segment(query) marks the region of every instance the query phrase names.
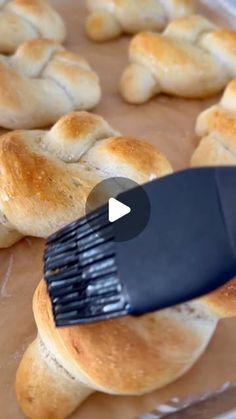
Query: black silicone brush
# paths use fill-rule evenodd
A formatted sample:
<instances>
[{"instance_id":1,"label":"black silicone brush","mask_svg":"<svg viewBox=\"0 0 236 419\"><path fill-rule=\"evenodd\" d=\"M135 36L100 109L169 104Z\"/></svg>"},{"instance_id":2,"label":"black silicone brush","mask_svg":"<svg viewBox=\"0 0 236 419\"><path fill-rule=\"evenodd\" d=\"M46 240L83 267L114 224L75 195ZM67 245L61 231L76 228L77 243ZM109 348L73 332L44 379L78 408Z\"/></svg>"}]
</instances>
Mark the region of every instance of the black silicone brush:
<instances>
[{"instance_id":1,"label":"black silicone brush","mask_svg":"<svg viewBox=\"0 0 236 419\"><path fill-rule=\"evenodd\" d=\"M116 241L117 225L108 221L108 205L103 206L88 216L66 227L48 239L45 254L45 275L52 304L56 326L63 326L109 319L129 314L139 315L188 301L210 292L223 285L236 274L236 168L232 167L190 169L147 183L143 188L150 200L151 212L149 221L145 229L133 239L123 242ZM134 189L118 196L120 202L129 203L135 193Z\"/></svg>"}]
</instances>

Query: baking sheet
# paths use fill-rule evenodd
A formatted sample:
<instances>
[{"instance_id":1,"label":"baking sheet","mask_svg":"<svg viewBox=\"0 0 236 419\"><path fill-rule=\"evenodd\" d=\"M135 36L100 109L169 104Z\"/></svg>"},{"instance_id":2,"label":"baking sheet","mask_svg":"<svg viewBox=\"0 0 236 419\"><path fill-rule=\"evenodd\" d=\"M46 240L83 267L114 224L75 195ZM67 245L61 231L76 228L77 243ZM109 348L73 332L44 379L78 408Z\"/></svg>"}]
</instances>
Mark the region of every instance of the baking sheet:
<instances>
[{"instance_id":1,"label":"baking sheet","mask_svg":"<svg viewBox=\"0 0 236 419\"><path fill-rule=\"evenodd\" d=\"M124 103L118 93L118 83L121 73L127 62L128 36L115 41L100 45L92 44L84 35L84 21L86 14L84 0L55 0L51 1L65 19L68 31L67 46L72 50L85 56L98 73L101 79L103 94L102 102L95 111L103 116L116 128L125 134L146 139L157 146L169 159L176 170L188 167L190 158L198 141L194 133L195 120L199 112L218 100L218 97L203 101L188 101L161 96L140 107L132 106ZM24 351L35 335L36 331L31 308L32 295L42 275L42 255L44 244L43 240L27 238L9 249L0 251L0 419L22 419L23 415L17 405L14 393L14 384L15 372ZM130 419L154 408L158 403L162 403L174 397L180 397L203 392L209 389L213 389L225 382L236 378L236 335L233 331L236 327L236 319L221 321L214 337L205 353L192 370L181 379L163 389L142 397L117 397L97 393L86 401L73 416L73 419ZM199 10L212 17L213 15L206 6L200 6ZM215 15L214 19L226 22L227 13L220 17ZM207 4L216 5L215 1L209 0Z\"/></svg>"}]
</instances>

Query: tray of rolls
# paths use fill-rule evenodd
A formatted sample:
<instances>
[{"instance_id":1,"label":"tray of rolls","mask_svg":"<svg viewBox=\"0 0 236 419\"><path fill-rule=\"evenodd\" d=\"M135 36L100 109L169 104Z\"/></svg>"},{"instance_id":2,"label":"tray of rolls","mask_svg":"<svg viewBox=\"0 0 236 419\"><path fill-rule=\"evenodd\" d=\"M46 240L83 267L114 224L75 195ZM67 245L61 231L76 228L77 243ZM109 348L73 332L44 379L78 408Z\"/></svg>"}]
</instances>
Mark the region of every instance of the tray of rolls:
<instances>
[{"instance_id":1,"label":"tray of rolls","mask_svg":"<svg viewBox=\"0 0 236 419\"><path fill-rule=\"evenodd\" d=\"M235 279L218 291L199 300L139 318L129 317L89 326L55 329L43 276L43 254L45 237L83 214L86 198L92 187L105 178L115 176L130 176L138 183L189 167L235 164L236 124L236 29L232 11L223 2L180 0L153 1L133 0L53 0L47 3L40 0L1 0L0 5L0 258L0 418L63 419L133 419L176 397L185 398L217 388L236 378L236 338L233 332L236 325L236 284Z\"/></svg>"}]
</instances>

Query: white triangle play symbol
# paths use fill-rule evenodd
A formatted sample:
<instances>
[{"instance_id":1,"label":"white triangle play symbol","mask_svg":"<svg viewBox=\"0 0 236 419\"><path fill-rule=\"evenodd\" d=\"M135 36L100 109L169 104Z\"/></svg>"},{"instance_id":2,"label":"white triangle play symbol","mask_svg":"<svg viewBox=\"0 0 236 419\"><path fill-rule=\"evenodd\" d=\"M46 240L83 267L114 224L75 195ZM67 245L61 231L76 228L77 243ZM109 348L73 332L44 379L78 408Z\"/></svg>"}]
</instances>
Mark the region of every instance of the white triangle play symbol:
<instances>
[{"instance_id":1,"label":"white triangle play symbol","mask_svg":"<svg viewBox=\"0 0 236 419\"><path fill-rule=\"evenodd\" d=\"M109 220L110 222L114 222L123 217L131 212L131 208L114 198L110 198L109 201Z\"/></svg>"}]
</instances>

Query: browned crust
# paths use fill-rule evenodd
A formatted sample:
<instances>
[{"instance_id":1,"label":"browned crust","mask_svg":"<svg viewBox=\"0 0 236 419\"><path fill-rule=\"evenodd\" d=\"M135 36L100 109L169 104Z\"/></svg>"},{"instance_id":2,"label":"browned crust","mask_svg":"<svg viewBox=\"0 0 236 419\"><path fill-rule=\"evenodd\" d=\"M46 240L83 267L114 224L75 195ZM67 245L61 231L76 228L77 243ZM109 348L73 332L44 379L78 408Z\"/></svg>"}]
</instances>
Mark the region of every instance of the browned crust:
<instances>
[{"instance_id":1,"label":"browned crust","mask_svg":"<svg viewBox=\"0 0 236 419\"><path fill-rule=\"evenodd\" d=\"M41 154L30 149L24 140L24 132L10 132L2 137L0 147L0 164L1 168L0 187L0 194L1 204L5 213L8 217L15 214L14 213L18 207L22 212L31 214L35 217L38 213L38 217L43 215L43 210L53 211L57 209L64 210L77 199L86 199L81 190L73 182L73 178L67 170L65 165L47 155ZM45 218L47 213L44 213Z\"/></svg>"},{"instance_id":2,"label":"browned crust","mask_svg":"<svg viewBox=\"0 0 236 419\"><path fill-rule=\"evenodd\" d=\"M78 327L56 329L53 322L50 303L47 293L45 282L41 281L35 293L33 307L35 317L39 332L43 339L50 340L60 355L72 364L76 375L81 369L89 378L91 385L101 386L105 391L126 394L137 394L146 392L164 385L181 375L193 363L201 341L201 337L175 321L156 313L139 318L127 317L121 319Z\"/></svg>"},{"instance_id":3,"label":"browned crust","mask_svg":"<svg viewBox=\"0 0 236 419\"><path fill-rule=\"evenodd\" d=\"M108 158L110 162L122 166L122 165L133 170L147 179L166 175L172 172L172 168L166 157L150 144L143 140L130 137L115 137L96 144L94 148L94 153L96 153L99 166L99 160L104 158ZM88 152L88 162L90 155ZM93 149L91 149L91 153L93 153ZM106 167L104 164L104 170Z\"/></svg>"}]
</instances>

